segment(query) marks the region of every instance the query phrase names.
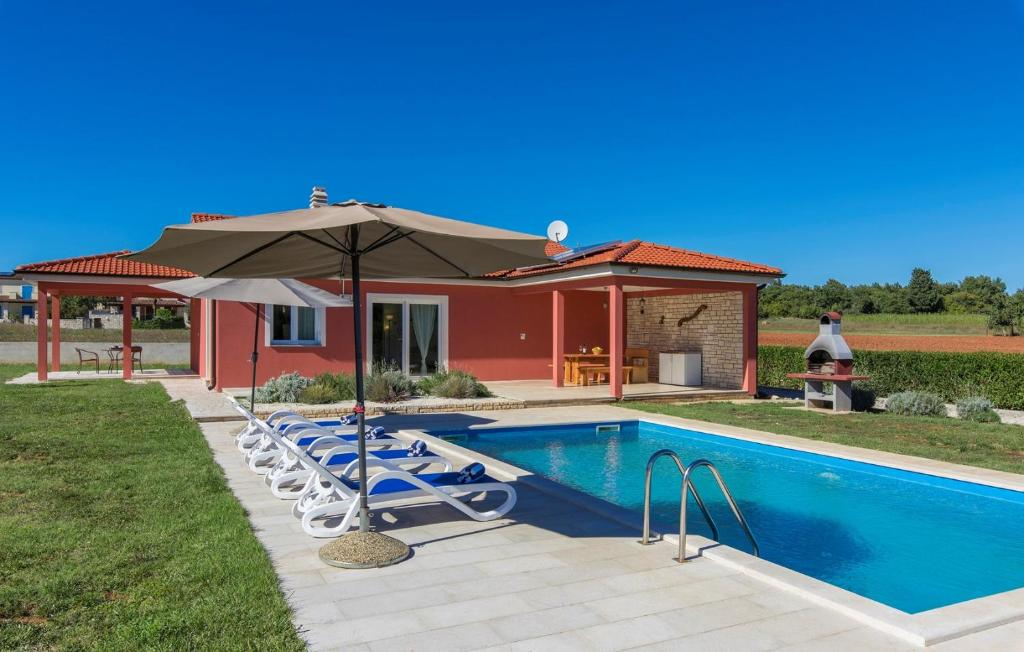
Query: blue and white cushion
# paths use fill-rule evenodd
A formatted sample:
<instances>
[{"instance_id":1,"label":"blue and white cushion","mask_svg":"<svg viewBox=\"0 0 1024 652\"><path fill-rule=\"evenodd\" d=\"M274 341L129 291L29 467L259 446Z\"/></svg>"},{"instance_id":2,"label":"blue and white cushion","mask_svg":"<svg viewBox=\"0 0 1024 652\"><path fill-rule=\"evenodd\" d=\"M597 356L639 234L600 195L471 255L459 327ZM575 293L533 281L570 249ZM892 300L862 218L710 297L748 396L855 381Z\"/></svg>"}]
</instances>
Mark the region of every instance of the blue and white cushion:
<instances>
[{"instance_id":1,"label":"blue and white cushion","mask_svg":"<svg viewBox=\"0 0 1024 652\"><path fill-rule=\"evenodd\" d=\"M483 464L478 462L474 462L461 469L457 478L457 482L461 484L466 484L474 482L478 480L484 476L486 470Z\"/></svg>"},{"instance_id":2,"label":"blue and white cushion","mask_svg":"<svg viewBox=\"0 0 1024 652\"><path fill-rule=\"evenodd\" d=\"M340 419L340 423L343 425L351 425L357 423L357 414L353 413L348 415L342 416Z\"/></svg>"},{"instance_id":3,"label":"blue and white cushion","mask_svg":"<svg viewBox=\"0 0 1024 652\"><path fill-rule=\"evenodd\" d=\"M407 455L410 457L424 457L428 452L427 446L425 442L421 440L416 440L407 448Z\"/></svg>"},{"instance_id":4,"label":"blue and white cushion","mask_svg":"<svg viewBox=\"0 0 1024 652\"><path fill-rule=\"evenodd\" d=\"M364 439L369 440L375 440L382 437L386 434L385 429L381 426L376 426L365 431L364 435Z\"/></svg>"}]
</instances>

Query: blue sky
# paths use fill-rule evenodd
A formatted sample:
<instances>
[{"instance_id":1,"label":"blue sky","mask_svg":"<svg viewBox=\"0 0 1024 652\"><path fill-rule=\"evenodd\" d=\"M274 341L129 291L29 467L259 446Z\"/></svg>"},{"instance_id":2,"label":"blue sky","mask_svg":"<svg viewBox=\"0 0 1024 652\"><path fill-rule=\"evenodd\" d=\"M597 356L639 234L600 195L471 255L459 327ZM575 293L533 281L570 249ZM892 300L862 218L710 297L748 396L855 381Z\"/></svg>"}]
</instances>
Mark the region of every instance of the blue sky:
<instances>
[{"instance_id":1,"label":"blue sky","mask_svg":"<svg viewBox=\"0 0 1024 652\"><path fill-rule=\"evenodd\" d=\"M165 224L185 222L192 211L248 214L303 206L313 184L325 185L335 201L355 197L538 233L555 217L570 223L570 244L639 238L783 266L792 282L907 280L911 266L927 266L943 281L979 273L1002 276L1013 289L1024 282L1024 0L844 2L494 3L171 3L29 3L0 0L0 224L7 239L0 251L0 270L42 259L146 246ZM825 252L807 255L811 237Z\"/></svg>"}]
</instances>

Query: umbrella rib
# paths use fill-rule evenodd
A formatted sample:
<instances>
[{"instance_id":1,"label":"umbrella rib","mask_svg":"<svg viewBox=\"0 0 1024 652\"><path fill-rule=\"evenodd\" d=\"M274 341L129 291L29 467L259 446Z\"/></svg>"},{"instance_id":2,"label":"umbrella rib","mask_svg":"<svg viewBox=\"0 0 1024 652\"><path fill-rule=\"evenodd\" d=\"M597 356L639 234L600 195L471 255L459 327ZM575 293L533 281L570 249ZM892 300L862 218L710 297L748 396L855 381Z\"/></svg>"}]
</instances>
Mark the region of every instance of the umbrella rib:
<instances>
[{"instance_id":1,"label":"umbrella rib","mask_svg":"<svg viewBox=\"0 0 1024 652\"><path fill-rule=\"evenodd\" d=\"M294 232L290 232L248 252L226 264L216 269L208 274L204 274L204 276L212 277L226 269L258 253L283 241L294 234Z\"/></svg>"},{"instance_id":2,"label":"umbrella rib","mask_svg":"<svg viewBox=\"0 0 1024 652\"><path fill-rule=\"evenodd\" d=\"M348 253L346 249L341 249L312 237L305 233L292 231L287 233L248 252L226 264L205 275L209 277L215 276L226 269L271 247L283 241L292 236L301 236L328 248L344 253Z\"/></svg>"},{"instance_id":3,"label":"umbrella rib","mask_svg":"<svg viewBox=\"0 0 1024 652\"><path fill-rule=\"evenodd\" d=\"M298 231L292 233L328 248L342 254L351 255L351 251L342 245L336 246L318 239L304 232Z\"/></svg>"},{"instance_id":4,"label":"umbrella rib","mask_svg":"<svg viewBox=\"0 0 1024 652\"><path fill-rule=\"evenodd\" d=\"M397 226L391 226L390 230L385 233L378 238L368 246L364 248L363 252L365 253L371 251L376 248L378 244L387 239L400 228Z\"/></svg>"},{"instance_id":5,"label":"umbrella rib","mask_svg":"<svg viewBox=\"0 0 1024 652\"><path fill-rule=\"evenodd\" d=\"M403 238L406 238L412 234L411 232L405 233L400 232L395 235L392 235L397 228L396 226L393 231L380 238L363 250L363 253L367 253L390 244Z\"/></svg>"},{"instance_id":6,"label":"umbrella rib","mask_svg":"<svg viewBox=\"0 0 1024 652\"><path fill-rule=\"evenodd\" d=\"M406 234L407 239L442 261L458 270L464 275L468 277L471 275L468 272L459 266L415 239L410 234Z\"/></svg>"},{"instance_id":7,"label":"umbrella rib","mask_svg":"<svg viewBox=\"0 0 1024 652\"><path fill-rule=\"evenodd\" d=\"M328 231L325 229L320 229L325 235L336 243L341 249L344 254L351 256L352 254L351 250Z\"/></svg>"}]
</instances>

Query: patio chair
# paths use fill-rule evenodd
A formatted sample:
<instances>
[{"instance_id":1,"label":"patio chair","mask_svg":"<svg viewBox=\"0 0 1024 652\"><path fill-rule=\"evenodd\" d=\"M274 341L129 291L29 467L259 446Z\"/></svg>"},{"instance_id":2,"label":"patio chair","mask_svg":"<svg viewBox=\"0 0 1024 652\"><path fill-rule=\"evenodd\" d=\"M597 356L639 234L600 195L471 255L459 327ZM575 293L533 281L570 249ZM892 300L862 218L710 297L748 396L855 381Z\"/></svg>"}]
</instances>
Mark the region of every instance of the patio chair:
<instances>
[{"instance_id":1,"label":"patio chair","mask_svg":"<svg viewBox=\"0 0 1024 652\"><path fill-rule=\"evenodd\" d=\"M144 372L142 360L142 355L143 347L138 345L133 345L131 348L131 361L134 369L135 364L138 363L138 369L140 373Z\"/></svg>"},{"instance_id":2,"label":"patio chair","mask_svg":"<svg viewBox=\"0 0 1024 652\"><path fill-rule=\"evenodd\" d=\"M100 372L100 362L98 353L91 351L75 347L79 360L77 373L80 374L84 363L90 362L95 364L95 370L97 374Z\"/></svg>"},{"instance_id":3,"label":"patio chair","mask_svg":"<svg viewBox=\"0 0 1024 652\"><path fill-rule=\"evenodd\" d=\"M107 371L112 372L117 371L120 367L123 361L123 347L119 346L114 346L105 350L108 356L108 364ZM142 347L138 345L132 345L130 351L130 362L133 370L137 363L139 372L144 372L142 362Z\"/></svg>"}]
</instances>

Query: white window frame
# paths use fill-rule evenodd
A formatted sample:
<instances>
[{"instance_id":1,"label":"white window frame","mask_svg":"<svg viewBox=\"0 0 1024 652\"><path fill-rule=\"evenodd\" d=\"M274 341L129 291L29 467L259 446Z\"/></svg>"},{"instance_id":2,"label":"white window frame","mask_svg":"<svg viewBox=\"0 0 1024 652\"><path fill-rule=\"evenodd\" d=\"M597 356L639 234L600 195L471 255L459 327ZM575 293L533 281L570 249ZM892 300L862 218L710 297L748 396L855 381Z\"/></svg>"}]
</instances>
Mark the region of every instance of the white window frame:
<instances>
[{"instance_id":1,"label":"white window frame","mask_svg":"<svg viewBox=\"0 0 1024 652\"><path fill-rule=\"evenodd\" d=\"M325 318L326 308L313 308L315 315L315 340L297 340L298 326L298 306L289 306L292 312L291 321L291 337L287 340L272 340L273 330L273 309L276 304L263 304L264 342L266 347L284 347L301 348L322 347L326 346L326 337Z\"/></svg>"},{"instance_id":2,"label":"white window frame","mask_svg":"<svg viewBox=\"0 0 1024 652\"><path fill-rule=\"evenodd\" d=\"M402 373L415 378L420 376L411 374L409 369L411 338L410 315L409 304L429 304L438 306L438 322L437 326L438 346L438 367L448 369L448 307L449 297L445 295L367 293L366 298L365 337L365 352L364 356L366 372L371 372L373 361L373 304L378 303L402 304L403 344L402 358L403 362Z\"/></svg>"}]
</instances>

